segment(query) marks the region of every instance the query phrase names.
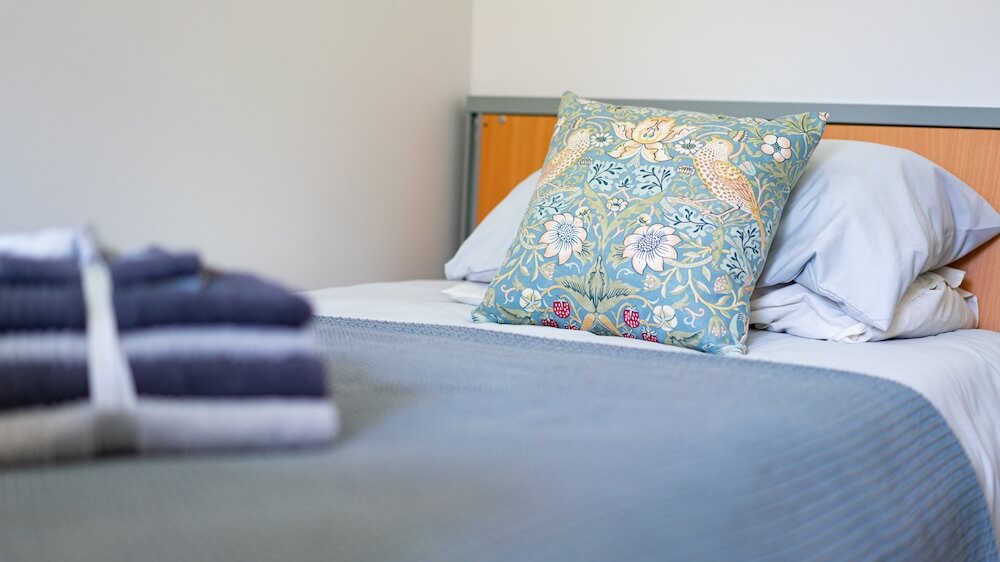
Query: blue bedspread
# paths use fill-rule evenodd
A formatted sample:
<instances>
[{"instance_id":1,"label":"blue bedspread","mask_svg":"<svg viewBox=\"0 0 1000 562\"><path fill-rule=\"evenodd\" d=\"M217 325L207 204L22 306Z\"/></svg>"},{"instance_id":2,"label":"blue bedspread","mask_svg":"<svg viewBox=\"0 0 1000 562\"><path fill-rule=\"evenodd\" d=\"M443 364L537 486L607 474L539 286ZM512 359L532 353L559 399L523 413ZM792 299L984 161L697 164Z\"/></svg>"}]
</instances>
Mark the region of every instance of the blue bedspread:
<instances>
[{"instance_id":1,"label":"blue bedspread","mask_svg":"<svg viewBox=\"0 0 1000 562\"><path fill-rule=\"evenodd\" d=\"M643 560L997 560L988 508L967 458L943 419L925 399L901 385L867 376L797 366L565 342L471 329L320 318L314 326L328 358L344 424L341 442L330 452L297 456L106 462L100 465L0 473L0 552L4 561L333 560L482 561Z\"/></svg>"}]
</instances>

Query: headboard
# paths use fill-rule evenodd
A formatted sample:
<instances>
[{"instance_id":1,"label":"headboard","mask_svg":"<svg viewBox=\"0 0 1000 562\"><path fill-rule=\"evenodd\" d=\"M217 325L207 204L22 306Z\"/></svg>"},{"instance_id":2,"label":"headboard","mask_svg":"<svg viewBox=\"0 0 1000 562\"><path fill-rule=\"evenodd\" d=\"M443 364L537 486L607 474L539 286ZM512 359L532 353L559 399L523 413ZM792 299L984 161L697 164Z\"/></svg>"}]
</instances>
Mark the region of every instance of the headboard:
<instances>
[{"instance_id":1,"label":"headboard","mask_svg":"<svg viewBox=\"0 0 1000 562\"><path fill-rule=\"evenodd\" d=\"M923 155L950 171L981 193L996 208L1000 208L1000 108L935 107L745 102L716 102L673 100L603 100L616 104L681 109L710 113L771 117L820 109L832 114L823 138L861 140L903 147ZM470 97L468 101L468 128L466 166L466 186L462 222L462 236L467 236L481 219L521 180L542 165L555 122L559 98L506 98ZM973 291L980 299L980 327L1000 331L1000 241L998 237L954 265L968 272L963 287Z\"/></svg>"}]
</instances>

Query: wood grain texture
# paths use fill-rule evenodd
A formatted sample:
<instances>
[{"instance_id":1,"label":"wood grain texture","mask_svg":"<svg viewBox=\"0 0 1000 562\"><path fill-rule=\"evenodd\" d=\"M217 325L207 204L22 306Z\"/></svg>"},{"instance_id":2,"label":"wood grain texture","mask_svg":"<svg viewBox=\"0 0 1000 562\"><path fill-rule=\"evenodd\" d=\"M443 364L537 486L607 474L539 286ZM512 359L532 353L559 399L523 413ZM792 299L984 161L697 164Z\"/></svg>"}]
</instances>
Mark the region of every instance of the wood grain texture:
<instances>
[{"instance_id":1,"label":"wood grain texture","mask_svg":"<svg viewBox=\"0 0 1000 562\"><path fill-rule=\"evenodd\" d=\"M996 208L1000 209L1000 130L864 125L829 125L823 138L867 141L902 147L917 152L944 167L978 191ZM484 115L483 120L479 185L476 213L478 223L522 179L542 165L555 122L555 116L512 116ZM968 273L963 287L979 296L981 328L1000 331L1000 239L996 239L954 264Z\"/></svg>"},{"instance_id":2,"label":"wood grain texture","mask_svg":"<svg viewBox=\"0 0 1000 562\"><path fill-rule=\"evenodd\" d=\"M480 168L476 204L476 223L480 222L517 184L530 174L541 167L544 161L556 120L555 116L517 116L483 115L480 148Z\"/></svg>"}]
</instances>

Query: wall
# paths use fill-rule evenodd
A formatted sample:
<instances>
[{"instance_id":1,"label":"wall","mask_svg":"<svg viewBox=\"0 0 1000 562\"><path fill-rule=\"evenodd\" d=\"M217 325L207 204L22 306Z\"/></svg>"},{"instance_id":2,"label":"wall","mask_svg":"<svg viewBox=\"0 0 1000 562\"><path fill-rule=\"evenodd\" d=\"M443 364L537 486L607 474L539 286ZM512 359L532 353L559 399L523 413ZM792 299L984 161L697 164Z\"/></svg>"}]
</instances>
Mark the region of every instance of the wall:
<instances>
[{"instance_id":1,"label":"wall","mask_svg":"<svg viewBox=\"0 0 1000 562\"><path fill-rule=\"evenodd\" d=\"M474 0L472 94L481 95L559 96L566 88L590 97L690 99L754 101L818 101L852 103L979 106L1000 107L1000 34L995 31L1000 18L1000 3L995 0L953 0L945 3L920 0L852 0L817 2L774 0L765 3L728 0L709 2L665 0L625 0L615 3L597 0Z\"/></svg>"},{"instance_id":2,"label":"wall","mask_svg":"<svg viewBox=\"0 0 1000 562\"><path fill-rule=\"evenodd\" d=\"M217 265L256 269L304 288L373 280L441 276L442 265L456 245L463 103L468 90L471 4L464 0L333 2L302 0L177 0L166 2L123 0L0 2L0 231L92 221L110 243L127 249L154 240L171 246L200 248Z\"/></svg>"}]
</instances>

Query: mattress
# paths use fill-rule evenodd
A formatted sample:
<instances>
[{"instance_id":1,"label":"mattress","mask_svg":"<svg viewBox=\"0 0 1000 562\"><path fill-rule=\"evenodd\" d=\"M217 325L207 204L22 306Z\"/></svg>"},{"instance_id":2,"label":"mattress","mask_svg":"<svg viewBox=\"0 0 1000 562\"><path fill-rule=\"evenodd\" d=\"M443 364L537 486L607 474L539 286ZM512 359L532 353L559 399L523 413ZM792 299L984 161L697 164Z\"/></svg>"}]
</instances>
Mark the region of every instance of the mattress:
<instances>
[{"instance_id":1,"label":"mattress","mask_svg":"<svg viewBox=\"0 0 1000 562\"><path fill-rule=\"evenodd\" d=\"M861 373L897 382L914 390L926 398L940 413L957 437L975 470L992 515L995 534L1000 537L1000 398L1000 333L984 330L963 330L926 338L855 344L847 344L805 339L781 333L751 330L747 353L743 359L815 366ZM455 281L407 281L388 283L376 283L307 292L318 315L438 325L460 326L570 341L581 341L683 354L699 352L631 339L597 336L591 333L534 326L521 326L473 323L470 316L473 306L456 302L441 292L456 285Z\"/></svg>"},{"instance_id":2,"label":"mattress","mask_svg":"<svg viewBox=\"0 0 1000 562\"><path fill-rule=\"evenodd\" d=\"M126 562L292 560L658 560L666 550L679 559L994 560L995 476L995 428L988 416L998 405L992 383L1000 334L972 331L909 342L831 346L775 334L753 334L747 358L718 358L652 344L544 328L472 325L468 305L453 303L440 292L449 282L407 282L332 289L309 294L319 314L360 320L318 318L315 326L343 415L342 437L332 450L291 454L172 458L107 459L93 463L0 471L0 551L4 562ZM696 490L717 500L692 511L678 510ZM799 363L862 371L876 377L800 367ZM781 361L748 367L749 377L731 366L746 361ZM768 468L724 461L765 458ZM782 522L798 518L793 535ZM734 550L750 541L758 551ZM677 358L659 367L658 356Z\"/></svg>"}]
</instances>

